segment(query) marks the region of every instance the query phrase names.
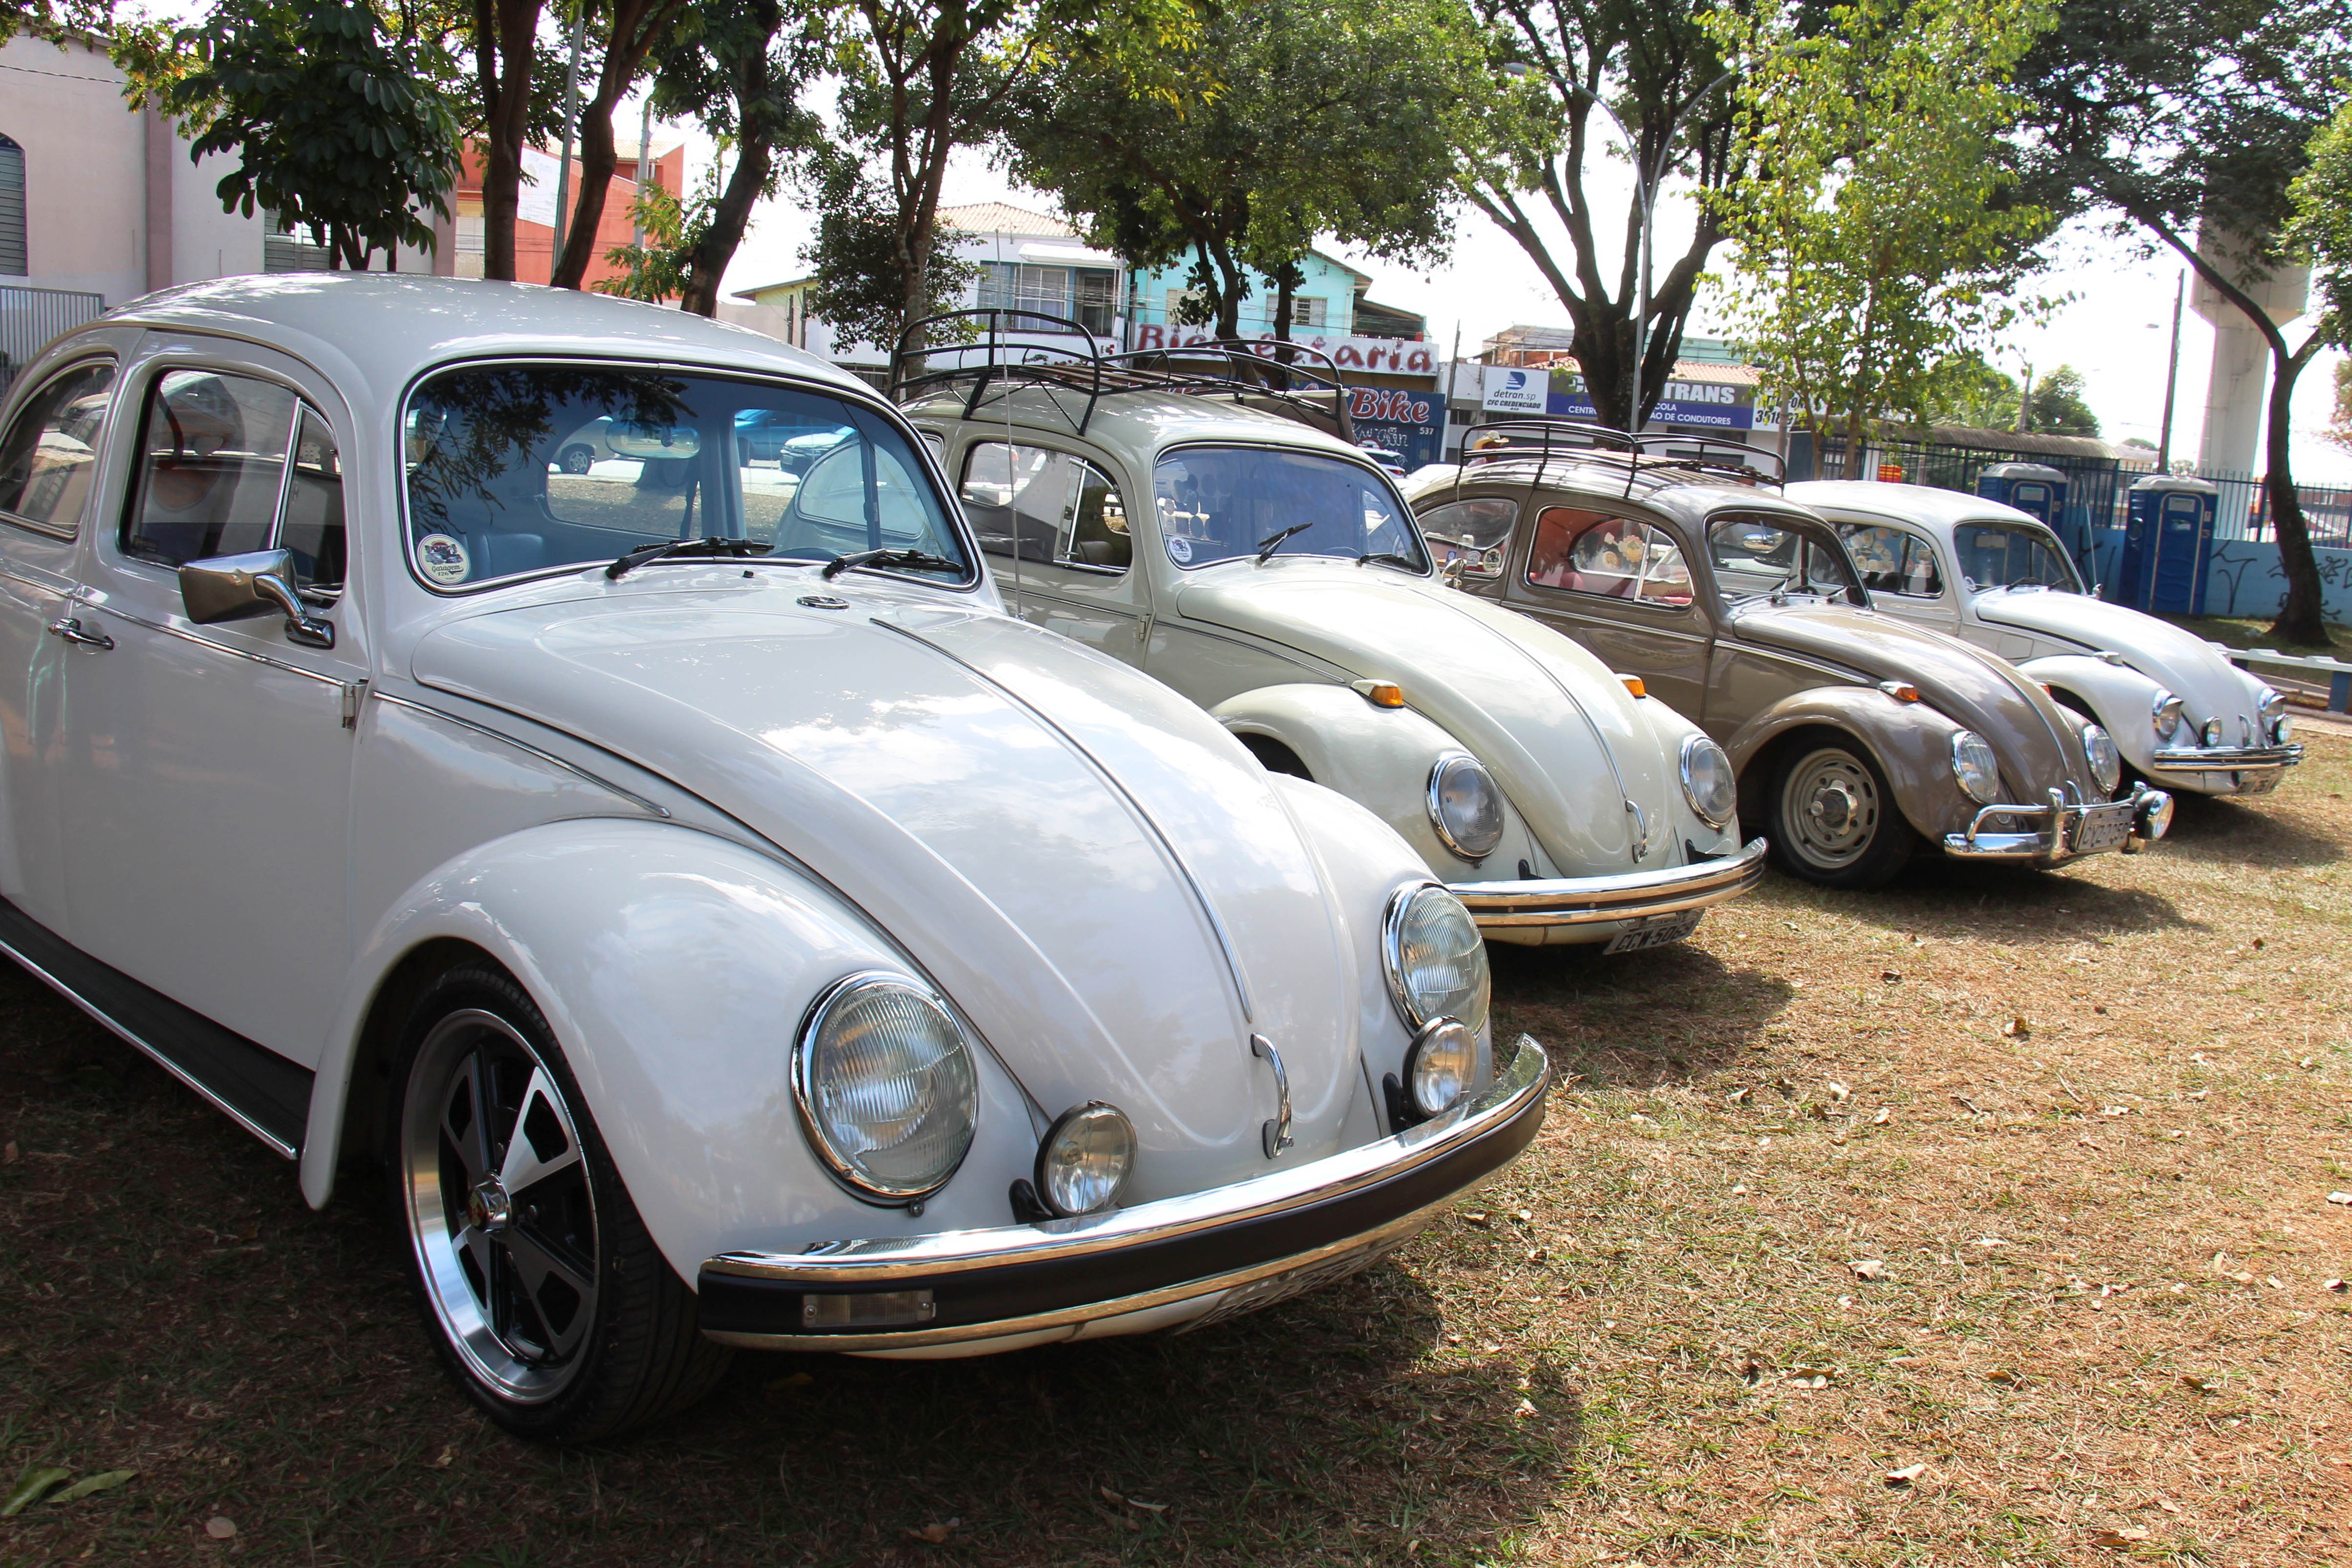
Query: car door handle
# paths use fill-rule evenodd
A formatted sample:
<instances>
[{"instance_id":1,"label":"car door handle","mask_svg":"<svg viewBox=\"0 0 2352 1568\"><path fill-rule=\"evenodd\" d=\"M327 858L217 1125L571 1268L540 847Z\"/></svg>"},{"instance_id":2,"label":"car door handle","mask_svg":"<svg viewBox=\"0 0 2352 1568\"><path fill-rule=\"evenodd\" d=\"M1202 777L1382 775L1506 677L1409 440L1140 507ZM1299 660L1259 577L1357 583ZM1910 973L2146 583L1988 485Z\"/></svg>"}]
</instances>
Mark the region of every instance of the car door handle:
<instances>
[{"instance_id":1,"label":"car door handle","mask_svg":"<svg viewBox=\"0 0 2352 1568\"><path fill-rule=\"evenodd\" d=\"M116 646L114 640L105 633L87 630L78 617L66 616L47 625L47 631L70 644L110 651Z\"/></svg>"}]
</instances>

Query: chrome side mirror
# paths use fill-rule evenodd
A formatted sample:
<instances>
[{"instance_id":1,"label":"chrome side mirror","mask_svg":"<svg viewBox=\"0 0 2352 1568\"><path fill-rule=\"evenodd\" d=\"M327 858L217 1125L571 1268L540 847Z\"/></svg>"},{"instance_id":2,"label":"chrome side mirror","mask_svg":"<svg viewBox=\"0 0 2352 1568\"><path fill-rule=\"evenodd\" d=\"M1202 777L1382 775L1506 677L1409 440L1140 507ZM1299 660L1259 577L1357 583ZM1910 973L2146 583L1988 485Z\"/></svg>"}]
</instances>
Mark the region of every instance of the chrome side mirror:
<instances>
[{"instance_id":1,"label":"chrome side mirror","mask_svg":"<svg viewBox=\"0 0 2352 1568\"><path fill-rule=\"evenodd\" d=\"M179 567L178 577L184 606L191 620L204 626L278 612L286 616L286 636L294 642L319 648L332 648L335 639L333 624L311 615L294 586L292 552L281 548L190 562Z\"/></svg>"}]
</instances>

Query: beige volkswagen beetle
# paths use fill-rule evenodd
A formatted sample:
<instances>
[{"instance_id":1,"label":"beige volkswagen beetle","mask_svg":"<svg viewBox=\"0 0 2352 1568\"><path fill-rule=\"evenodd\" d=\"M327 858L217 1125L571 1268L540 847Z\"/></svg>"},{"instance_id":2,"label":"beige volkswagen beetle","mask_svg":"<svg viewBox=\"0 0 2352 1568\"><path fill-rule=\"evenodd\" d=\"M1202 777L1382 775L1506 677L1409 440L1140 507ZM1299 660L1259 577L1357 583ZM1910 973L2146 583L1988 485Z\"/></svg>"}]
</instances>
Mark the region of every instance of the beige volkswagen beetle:
<instances>
[{"instance_id":1,"label":"beige volkswagen beetle","mask_svg":"<svg viewBox=\"0 0 2352 1568\"><path fill-rule=\"evenodd\" d=\"M909 420L938 447L1009 609L1156 677L1207 710L1274 772L1308 777L1359 801L1396 829L1471 911L1487 940L1530 945L1601 942L1615 952L1688 936L1706 907L1747 890L1761 878L1764 843L1740 841L1730 760L1703 731L1553 630L1446 588L1392 478L1353 445L1339 385L1245 356L1098 356L1075 323L1007 310L979 310L919 325L929 339L961 345L899 359L898 387Z\"/></svg>"}]
</instances>

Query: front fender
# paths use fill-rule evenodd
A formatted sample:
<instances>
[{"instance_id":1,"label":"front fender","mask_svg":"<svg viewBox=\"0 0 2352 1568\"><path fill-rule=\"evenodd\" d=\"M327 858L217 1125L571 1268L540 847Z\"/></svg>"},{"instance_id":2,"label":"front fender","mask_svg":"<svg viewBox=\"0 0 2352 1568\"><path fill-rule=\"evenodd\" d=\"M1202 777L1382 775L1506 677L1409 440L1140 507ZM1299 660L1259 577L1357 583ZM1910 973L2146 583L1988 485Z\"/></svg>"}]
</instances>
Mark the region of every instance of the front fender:
<instances>
[{"instance_id":1,"label":"front fender","mask_svg":"<svg viewBox=\"0 0 2352 1568\"><path fill-rule=\"evenodd\" d=\"M929 1202L925 1217L859 1203L823 1171L801 1131L790 1080L793 1037L816 994L835 980L866 968L922 972L830 890L751 848L675 825L592 818L529 828L470 850L420 880L379 924L362 952L331 1051L315 1081L301 1170L305 1197L321 1205L329 1194L355 1059L373 1002L403 957L430 942L455 940L483 949L511 973L545 1015L635 1205L669 1263L688 1281L713 1253L748 1246L793 1248L845 1235L898 1235L1006 1224L1009 1181L1030 1169L1037 1135L1025 1097L987 1047L975 1052L980 1086L975 1141L958 1176Z\"/></svg>"},{"instance_id":2,"label":"front fender","mask_svg":"<svg viewBox=\"0 0 2352 1568\"><path fill-rule=\"evenodd\" d=\"M1377 708L1350 687L1326 683L1293 683L1264 687L1238 694L1210 709L1211 715L1235 735L1260 735L1279 742L1297 756L1313 780L1355 802L1391 826L1422 858L1426 870L1444 882L1476 879L1485 866L1506 878L1516 875L1517 861L1529 860L1538 875L1556 875L1514 805L1507 808L1503 839L1482 861L1469 861L1446 847L1436 835L1427 807L1430 777L1440 756L1467 750L1444 729L1412 710Z\"/></svg>"},{"instance_id":3,"label":"front fender","mask_svg":"<svg viewBox=\"0 0 2352 1568\"><path fill-rule=\"evenodd\" d=\"M2155 742L2151 716L2153 698L2160 683L2130 667L2084 655L2053 655L2024 662L2018 667L2025 676L2058 691L2070 693L2090 709L2089 715L2107 731L2126 761L2144 773L2151 770Z\"/></svg>"},{"instance_id":4,"label":"front fender","mask_svg":"<svg viewBox=\"0 0 2352 1568\"><path fill-rule=\"evenodd\" d=\"M1741 783L1743 808L1763 780L1748 777L1751 764L1772 754L1775 741L1804 728L1826 728L1843 731L1864 744L1885 773L1905 816L1918 832L1939 843L1943 834L1964 830L1977 808L1954 782L1950 741L1962 726L1922 702L1901 702L1872 686L1816 687L1791 696L1751 716L1725 743Z\"/></svg>"}]
</instances>

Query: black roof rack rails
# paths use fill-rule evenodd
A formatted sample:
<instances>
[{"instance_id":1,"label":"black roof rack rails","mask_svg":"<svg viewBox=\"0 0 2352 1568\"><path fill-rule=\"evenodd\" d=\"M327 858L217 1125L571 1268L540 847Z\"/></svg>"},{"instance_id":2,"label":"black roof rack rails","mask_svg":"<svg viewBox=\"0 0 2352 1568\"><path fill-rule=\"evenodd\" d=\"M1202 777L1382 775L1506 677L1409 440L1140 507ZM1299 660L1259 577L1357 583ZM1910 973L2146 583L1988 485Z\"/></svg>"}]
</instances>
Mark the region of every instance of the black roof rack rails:
<instances>
[{"instance_id":1,"label":"black roof rack rails","mask_svg":"<svg viewBox=\"0 0 2352 1568\"><path fill-rule=\"evenodd\" d=\"M1493 463L1535 459L1539 470L1557 454L1592 456L1625 469L1627 496L1640 473L1664 468L1690 469L1750 485L1767 484L1779 489L1785 481L1785 460L1780 453L1718 438L1672 433L1633 435L1605 426L1559 417L1524 417L1497 420L1475 428L1465 438L1462 461L1456 471L1455 489L1472 468Z\"/></svg>"},{"instance_id":2,"label":"black roof rack rails","mask_svg":"<svg viewBox=\"0 0 2352 1568\"><path fill-rule=\"evenodd\" d=\"M1346 383L1328 355L1306 344L1201 344L1105 354L1089 333L1075 321L1034 310L988 307L945 312L910 323L893 355L889 392L902 405L931 392L964 387L964 418L974 417L992 392L1024 386L1041 387L1077 434L1084 434L1097 405L1107 396L1139 391L1174 392L1204 396L1231 396L1237 403L1300 421L1353 443ZM919 351L910 347L918 332L944 341ZM1073 338L1081 347L1031 341L1041 336ZM1085 400L1076 413L1063 396Z\"/></svg>"}]
</instances>

